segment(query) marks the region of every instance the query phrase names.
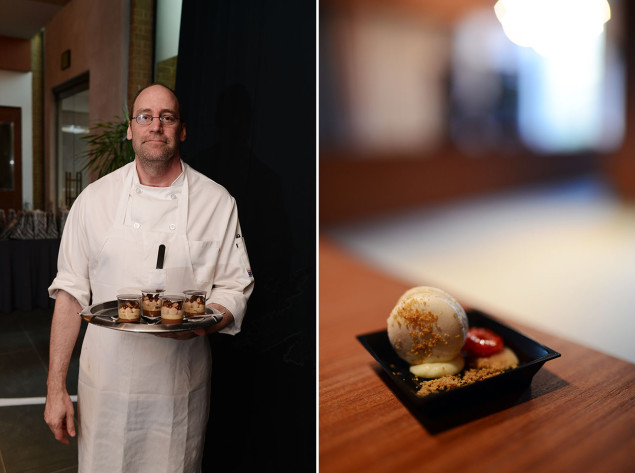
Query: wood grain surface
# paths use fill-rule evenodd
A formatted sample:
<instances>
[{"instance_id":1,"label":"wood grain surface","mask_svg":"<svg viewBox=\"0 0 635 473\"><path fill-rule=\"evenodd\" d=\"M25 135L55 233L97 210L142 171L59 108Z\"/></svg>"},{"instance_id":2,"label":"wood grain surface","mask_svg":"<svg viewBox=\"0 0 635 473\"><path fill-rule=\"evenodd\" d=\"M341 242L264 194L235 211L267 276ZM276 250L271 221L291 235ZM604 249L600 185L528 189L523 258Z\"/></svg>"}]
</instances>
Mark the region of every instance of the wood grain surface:
<instances>
[{"instance_id":1,"label":"wood grain surface","mask_svg":"<svg viewBox=\"0 0 635 473\"><path fill-rule=\"evenodd\" d=\"M560 358L547 362L534 377L530 386L488 399L479 399L443 412L422 412L401 402L390 381L376 362L357 340L355 336L384 329L388 315L401 294L411 286L371 268L353 257L326 237L321 236L319 246L319 468L322 473L439 472L635 472L635 365L552 335L506 320L503 314L487 314L562 354Z\"/></svg>"}]
</instances>

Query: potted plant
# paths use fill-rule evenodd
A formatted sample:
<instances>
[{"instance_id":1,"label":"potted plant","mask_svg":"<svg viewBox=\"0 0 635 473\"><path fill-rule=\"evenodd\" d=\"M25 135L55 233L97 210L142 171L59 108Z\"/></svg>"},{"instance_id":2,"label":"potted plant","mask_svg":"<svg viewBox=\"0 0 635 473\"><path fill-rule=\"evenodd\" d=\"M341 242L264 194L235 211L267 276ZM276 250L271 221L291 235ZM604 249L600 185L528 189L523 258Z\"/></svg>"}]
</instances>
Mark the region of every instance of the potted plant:
<instances>
[{"instance_id":1,"label":"potted plant","mask_svg":"<svg viewBox=\"0 0 635 473\"><path fill-rule=\"evenodd\" d=\"M128 115L125 111L123 117L116 116L113 121L99 122L90 127L89 134L83 138L88 142L88 148L83 156L88 160L84 169L90 169L97 173L97 179L134 160L134 153L131 142L126 135L129 121Z\"/></svg>"}]
</instances>

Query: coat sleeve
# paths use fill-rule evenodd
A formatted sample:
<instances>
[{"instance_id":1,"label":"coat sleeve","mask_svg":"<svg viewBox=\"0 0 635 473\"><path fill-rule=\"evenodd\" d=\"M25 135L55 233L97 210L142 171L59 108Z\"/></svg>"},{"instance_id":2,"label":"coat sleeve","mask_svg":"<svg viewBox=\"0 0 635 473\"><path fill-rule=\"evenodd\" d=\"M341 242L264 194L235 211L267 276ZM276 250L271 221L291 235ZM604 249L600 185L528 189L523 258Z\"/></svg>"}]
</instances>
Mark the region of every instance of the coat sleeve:
<instances>
[{"instance_id":1,"label":"coat sleeve","mask_svg":"<svg viewBox=\"0 0 635 473\"><path fill-rule=\"evenodd\" d=\"M239 333L245 313L248 299L253 290L254 278L251 270L245 243L245 239L241 232L236 204L234 200L219 252L219 256L210 297L210 301L220 304L230 310L234 317L234 322L223 329L221 332L231 334Z\"/></svg>"},{"instance_id":2,"label":"coat sleeve","mask_svg":"<svg viewBox=\"0 0 635 473\"><path fill-rule=\"evenodd\" d=\"M89 240L86 234L83 216L84 204L85 200L81 194L73 205L68 214L61 239L57 265L57 274L48 290L50 297L55 299L59 290L64 290L75 298L83 308L87 307L90 303L91 290L89 276Z\"/></svg>"}]
</instances>

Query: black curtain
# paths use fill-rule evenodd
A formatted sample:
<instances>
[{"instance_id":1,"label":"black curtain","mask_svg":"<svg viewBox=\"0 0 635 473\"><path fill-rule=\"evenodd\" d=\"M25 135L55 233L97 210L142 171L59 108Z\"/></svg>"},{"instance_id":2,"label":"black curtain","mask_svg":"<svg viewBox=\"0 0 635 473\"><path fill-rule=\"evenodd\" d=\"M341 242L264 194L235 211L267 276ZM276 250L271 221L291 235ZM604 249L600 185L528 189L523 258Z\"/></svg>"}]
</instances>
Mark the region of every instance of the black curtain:
<instances>
[{"instance_id":1,"label":"black curtain","mask_svg":"<svg viewBox=\"0 0 635 473\"><path fill-rule=\"evenodd\" d=\"M181 149L184 161L227 188L236 199L243 233L256 283L241 333L234 337L221 334L211 335L213 361L211 410L202 471L251 471L302 472L315 470L316 394L315 324L316 170L316 31L315 4L309 1L255 0L183 0L176 86L185 114L187 138Z\"/></svg>"}]
</instances>

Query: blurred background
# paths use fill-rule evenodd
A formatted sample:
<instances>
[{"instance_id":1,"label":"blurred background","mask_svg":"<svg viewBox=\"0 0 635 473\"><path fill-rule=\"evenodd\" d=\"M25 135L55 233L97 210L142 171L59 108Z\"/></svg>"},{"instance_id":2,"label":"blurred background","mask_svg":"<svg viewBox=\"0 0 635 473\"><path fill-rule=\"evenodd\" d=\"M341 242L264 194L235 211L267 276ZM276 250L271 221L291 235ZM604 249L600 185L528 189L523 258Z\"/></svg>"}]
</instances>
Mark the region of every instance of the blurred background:
<instances>
[{"instance_id":1,"label":"blurred background","mask_svg":"<svg viewBox=\"0 0 635 473\"><path fill-rule=\"evenodd\" d=\"M176 89L187 124L187 140L180 149L183 160L228 189L236 200L252 271L257 281L240 335L210 335L214 362L210 419L203 458L203 471L310 471L315 468L316 330L316 41L317 3L279 0L117 0L99 3L91 0L0 0L0 321L0 473L77 471L77 441L68 446L56 442L42 417L45 401L52 302L46 290L56 274L59 239L68 210L79 193L100 175L97 169L87 166L95 155L87 138L103 138L106 150L122 150L104 160L115 168L130 160L124 148L109 143L125 143L126 109L140 88L155 81ZM69 394L76 395L79 343L72 359L68 380Z\"/></svg>"},{"instance_id":2,"label":"blurred background","mask_svg":"<svg viewBox=\"0 0 635 473\"><path fill-rule=\"evenodd\" d=\"M625 1L458 0L453 2L397 0L344 0L319 2L319 214L321 243L336 244L377 268L413 285L438 285L460 299L463 304L543 330L627 360L635 361L635 349L630 339L635 323L629 315L635 302L635 146L633 142L634 102L633 38L626 33L633 25L633 6Z\"/></svg>"}]
</instances>

